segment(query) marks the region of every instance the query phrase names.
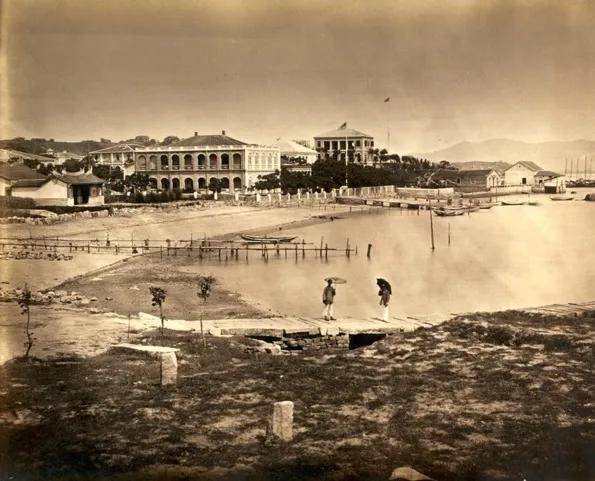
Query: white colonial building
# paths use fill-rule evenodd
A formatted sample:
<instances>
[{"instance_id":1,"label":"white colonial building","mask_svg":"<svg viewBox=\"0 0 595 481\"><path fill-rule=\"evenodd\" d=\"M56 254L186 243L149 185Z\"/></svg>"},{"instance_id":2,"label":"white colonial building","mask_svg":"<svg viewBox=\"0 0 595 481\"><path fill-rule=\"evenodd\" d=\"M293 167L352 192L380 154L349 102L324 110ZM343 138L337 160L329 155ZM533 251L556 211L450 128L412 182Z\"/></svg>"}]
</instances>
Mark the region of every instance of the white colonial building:
<instances>
[{"instance_id":1,"label":"white colonial building","mask_svg":"<svg viewBox=\"0 0 595 481\"><path fill-rule=\"evenodd\" d=\"M137 147L134 152L136 171L148 174L152 188L167 189L178 189L188 192L208 189L211 178L219 179L222 190L232 192L252 187L258 180L258 176L270 174L280 169L280 149L250 144L228 137L223 130L222 135L200 135L196 132L193 136L166 146Z\"/></svg>"},{"instance_id":2,"label":"white colonial building","mask_svg":"<svg viewBox=\"0 0 595 481\"><path fill-rule=\"evenodd\" d=\"M314 136L315 148L318 153L318 158L323 159L336 158L345 162L347 155L351 162L360 163L373 163L374 157L370 150L374 148L374 140L372 136L354 129L347 128L346 122L337 129Z\"/></svg>"},{"instance_id":3,"label":"white colonial building","mask_svg":"<svg viewBox=\"0 0 595 481\"><path fill-rule=\"evenodd\" d=\"M125 175L131 175L134 171L134 153L136 149L144 147L142 144L129 142L124 142L116 145L90 152L89 154L92 159L98 164L106 165L121 168Z\"/></svg>"}]
</instances>

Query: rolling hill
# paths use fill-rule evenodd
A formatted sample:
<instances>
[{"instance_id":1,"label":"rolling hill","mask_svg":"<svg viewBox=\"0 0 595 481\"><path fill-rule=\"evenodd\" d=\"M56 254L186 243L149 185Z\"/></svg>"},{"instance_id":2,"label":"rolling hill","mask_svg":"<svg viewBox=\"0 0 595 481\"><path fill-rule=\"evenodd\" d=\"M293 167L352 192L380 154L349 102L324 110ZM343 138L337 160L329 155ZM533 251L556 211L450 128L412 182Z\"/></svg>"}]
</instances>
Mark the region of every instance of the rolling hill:
<instances>
[{"instance_id":1,"label":"rolling hill","mask_svg":"<svg viewBox=\"0 0 595 481\"><path fill-rule=\"evenodd\" d=\"M521 160L534 162L546 169L564 172L567 159L569 167L572 160L576 170L577 160L580 172L584 170L584 160L587 156L587 168L589 170L591 159L595 160L595 141L587 140L563 141L556 141L532 143L508 139L492 139L480 142L461 142L444 149L425 153L417 153L412 155L435 161L446 160L459 166L461 168L469 168L469 164L463 167L459 164L471 162L475 163L475 168L491 168L485 164L479 164L479 162L504 162L511 164Z\"/></svg>"}]
</instances>

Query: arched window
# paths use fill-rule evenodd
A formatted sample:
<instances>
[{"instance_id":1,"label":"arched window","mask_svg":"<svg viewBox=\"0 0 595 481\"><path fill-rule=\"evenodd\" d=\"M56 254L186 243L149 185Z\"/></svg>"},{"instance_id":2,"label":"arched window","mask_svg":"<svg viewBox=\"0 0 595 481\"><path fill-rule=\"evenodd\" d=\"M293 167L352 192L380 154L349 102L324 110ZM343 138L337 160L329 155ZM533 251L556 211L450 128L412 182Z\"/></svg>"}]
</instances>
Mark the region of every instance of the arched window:
<instances>
[{"instance_id":1,"label":"arched window","mask_svg":"<svg viewBox=\"0 0 595 481\"><path fill-rule=\"evenodd\" d=\"M184 169L189 170L190 170L193 168L192 155L190 154L186 154L184 157Z\"/></svg>"},{"instance_id":2,"label":"arched window","mask_svg":"<svg viewBox=\"0 0 595 481\"><path fill-rule=\"evenodd\" d=\"M237 153L234 153L233 156L233 169L241 169L242 167L242 158L241 154Z\"/></svg>"},{"instance_id":3,"label":"arched window","mask_svg":"<svg viewBox=\"0 0 595 481\"><path fill-rule=\"evenodd\" d=\"M149 187L152 189L157 189L158 187L158 182L156 178L152 177L150 178L149 179Z\"/></svg>"},{"instance_id":4,"label":"arched window","mask_svg":"<svg viewBox=\"0 0 595 481\"><path fill-rule=\"evenodd\" d=\"M148 167L149 170L157 170L157 158L155 155L151 155L149 158Z\"/></svg>"},{"instance_id":5,"label":"arched window","mask_svg":"<svg viewBox=\"0 0 595 481\"><path fill-rule=\"evenodd\" d=\"M147 165L146 164L146 157L142 155L138 157L137 165L137 169L142 170L146 170Z\"/></svg>"},{"instance_id":6,"label":"arched window","mask_svg":"<svg viewBox=\"0 0 595 481\"><path fill-rule=\"evenodd\" d=\"M217 155L213 153L209 155L209 168L212 169L217 169Z\"/></svg>"},{"instance_id":7,"label":"arched window","mask_svg":"<svg viewBox=\"0 0 595 481\"><path fill-rule=\"evenodd\" d=\"M194 189L194 183L192 178L186 178L184 181L184 191L187 192L192 192Z\"/></svg>"},{"instance_id":8,"label":"arched window","mask_svg":"<svg viewBox=\"0 0 595 481\"><path fill-rule=\"evenodd\" d=\"M163 170L168 170L169 168L169 160L167 155L161 155L160 160L160 168Z\"/></svg>"},{"instance_id":9,"label":"arched window","mask_svg":"<svg viewBox=\"0 0 595 481\"><path fill-rule=\"evenodd\" d=\"M205 169L206 160L206 156L203 154L199 154L197 158L197 168L200 169Z\"/></svg>"},{"instance_id":10,"label":"arched window","mask_svg":"<svg viewBox=\"0 0 595 481\"><path fill-rule=\"evenodd\" d=\"M201 177L201 178L198 179L198 188L201 189L206 189L207 185L206 179Z\"/></svg>"},{"instance_id":11,"label":"arched window","mask_svg":"<svg viewBox=\"0 0 595 481\"><path fill-rule=\"evenodd\" d=\"M229 178L225 177L224 177L220 179L220 184L222 189L229 189L230 185L230 183Z\"/></svg>"},{"instance_id":12,"label":"arched window","mask_svg":"<svg viewBox=\"0 0 595 481\"><path fill-rule=\"evenodd\" d=\"M223 153L221 157L221 168L224 169L229 169L229 156L227 153Z\"/></svg>"},{"instance_id":13,"label":"arched window","mask_svg":"<svg viewBox=\"0 0 595 481\"><path fill-rule=\"evenodd\" d=\"M179 170L180 166L180 159L178 155L174 154L172 157L172 170Z\"/></svg>"},{"instance_id":14,"label":"arched window","mask_svg":"<svg viewBox=\"0 0 595 481\"><path fill-rule=\"evenodd\" d=\"M240 177L235 177L233 180L233 186L234 190L236 190L241 189L242 185L242 181Z\"/></svg>"},{"instance_id":15,"label":"arched window","mask_svg":"<svg viewBox=\"0 0 595 481\"><path fill-rule=\"evenodd\" d=\"M177 178L173 178L172 181L172 189L180 190L180 180Z\"/></svg>"},{"instance_id":16,"label":"arched window","mask_svg":"<svg viewBox=\"0 0 595 481\"><path fill-rule=\"evenodd\" d=\"M169 190L170 186L170 184L169 179L165 178L162 178L161 181L161 189L165 190Z\"/></svg>"}]
</instances>

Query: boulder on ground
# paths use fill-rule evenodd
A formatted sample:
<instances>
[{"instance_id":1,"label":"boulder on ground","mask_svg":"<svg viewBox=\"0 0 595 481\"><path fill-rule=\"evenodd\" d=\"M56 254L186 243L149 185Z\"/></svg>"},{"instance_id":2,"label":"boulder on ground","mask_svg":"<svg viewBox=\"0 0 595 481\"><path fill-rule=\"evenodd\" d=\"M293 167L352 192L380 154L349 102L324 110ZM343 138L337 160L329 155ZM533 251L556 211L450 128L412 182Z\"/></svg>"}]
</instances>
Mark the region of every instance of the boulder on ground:
<instances>
[{"instance_id":1,"label":"boulder on ground","mask_svg":"<svg viewBox=\"0 0 595 481\"><path fill-rule=\"evenodd\" d=\"M433 479L414 469L410 467L401 467L394 469L388 481L433 481Z\"/></svg>"}]
</instances>

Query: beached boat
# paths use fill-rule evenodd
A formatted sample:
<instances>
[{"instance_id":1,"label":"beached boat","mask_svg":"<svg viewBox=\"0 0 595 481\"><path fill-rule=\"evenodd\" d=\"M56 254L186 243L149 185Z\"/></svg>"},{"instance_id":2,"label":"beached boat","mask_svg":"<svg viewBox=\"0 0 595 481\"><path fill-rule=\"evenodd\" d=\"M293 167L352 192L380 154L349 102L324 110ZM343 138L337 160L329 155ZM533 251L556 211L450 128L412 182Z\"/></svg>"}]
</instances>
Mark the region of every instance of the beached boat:
<instances>
[{"instance_id":1,"label":"beached boat","mask_svg":"<svg viewBox=\"0 0 595 481\"><path fill-rule=\"evenodd\" d=\"M523 205L524 203L523 201L505 200L500 202L502 203L501 204L505 206L514 206Z\"/></svg>"},{"instance_id":2,"label":"beached boat","mask_svg":"<svg viewBox=\"0 0 595 481\"><path fill-rule=\"evenodd\" d=\"M247 242L264 244L268 244L287 243L293 241L297 236L255 236L251 235L241 234L240 237Z\"/></svg>"},{"instance_id":3,"label":"beached boat","mask_svg":"<svg viewBox=\"0 0 595 481\"><path fill-rule=\"evenodd\" d=\"M570 201L574 200L574 197L572 196L550 196L550 199L553 201Z\"/></svg>"}]
</instances>

